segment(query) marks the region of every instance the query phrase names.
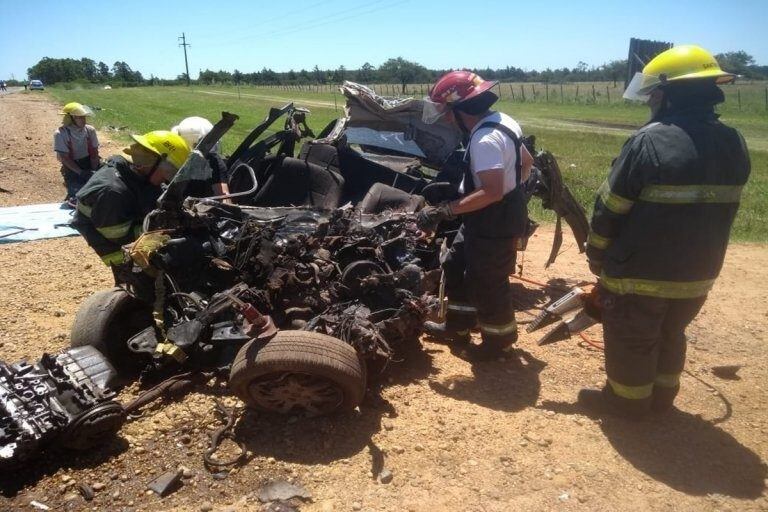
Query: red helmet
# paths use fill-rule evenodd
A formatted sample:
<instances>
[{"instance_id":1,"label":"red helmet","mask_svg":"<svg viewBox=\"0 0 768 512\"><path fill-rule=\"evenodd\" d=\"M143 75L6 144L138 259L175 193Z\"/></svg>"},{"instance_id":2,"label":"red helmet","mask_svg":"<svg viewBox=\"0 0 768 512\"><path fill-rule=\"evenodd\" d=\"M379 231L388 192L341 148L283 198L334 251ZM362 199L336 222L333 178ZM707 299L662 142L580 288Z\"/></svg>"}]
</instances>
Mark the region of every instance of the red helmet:
<instances>
[{"instance_id":1,"label":"red helmet","mask_svg":"<svg viewBox=\"0 0 768 512\"><path fill-rule=\"evenodd\" d=\"M429 92L429 98L433 103L450 104L456 104L475 97L497 85L498 81L487 81L475 73L468 71L451 71L442 76L435 84Z\"/></svg>"}]
</instances>

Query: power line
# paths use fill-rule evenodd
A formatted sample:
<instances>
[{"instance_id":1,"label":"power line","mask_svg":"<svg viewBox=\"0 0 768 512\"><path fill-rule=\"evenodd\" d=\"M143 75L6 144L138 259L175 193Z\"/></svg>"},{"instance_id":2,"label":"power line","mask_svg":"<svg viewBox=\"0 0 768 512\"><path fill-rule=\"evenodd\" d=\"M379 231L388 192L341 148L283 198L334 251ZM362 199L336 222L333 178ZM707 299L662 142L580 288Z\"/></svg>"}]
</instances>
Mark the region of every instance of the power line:
<instances>
[{"instance_id":1,"label":"power line","mask_svg":"<svg viewBox=\"0 0 768 512\"><path fill-rule=\"evenodd\" d=\"M183 35L178 38L183 42L178 45L183 47L184 53L186 76L187 86L190 86L190 79L188 63L187 54L187 47L192 45L187 43L185 37L185 33L181 33Z\"/></svg>"},{"instance_id":2,"label":"power line","mask_svg":"<svg viewBox=\"0 0 768 512\"><path fill-rule=\"evenodd\" d=\"M367 14L392 7L406 2L408 0L401 0L396 2L390 3L385 0L375 0L370 2L322 16L317 17L302 24L296 24L286 27L278 28L268 32L259 32L249 36L216 44L210 46L226 46L251 40L255 37L262 39L268 37L277 37L297 32L308 29L354 18ZM371 9L367 9L373 6L378 6ZM380 5L383 1L386 5ZM346 14L346 16L339 16Z\"/></svg>"}]
</instances>

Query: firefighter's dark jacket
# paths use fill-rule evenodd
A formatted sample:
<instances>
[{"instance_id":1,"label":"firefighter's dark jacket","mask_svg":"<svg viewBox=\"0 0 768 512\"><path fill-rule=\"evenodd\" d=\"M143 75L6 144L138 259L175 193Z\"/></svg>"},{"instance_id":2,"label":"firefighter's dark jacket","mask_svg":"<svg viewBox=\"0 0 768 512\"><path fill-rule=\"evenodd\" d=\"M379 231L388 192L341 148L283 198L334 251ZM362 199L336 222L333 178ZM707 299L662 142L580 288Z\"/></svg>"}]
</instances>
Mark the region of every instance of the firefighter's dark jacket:
<instances>
[{"instance_id":1,"label":"firefighter's dark jacket","mask_svg":"<svg viewBox=\"0 0 768 512\"><path fill-rule=\"evenodd\" d=\"M601 284L610 291L620 294L632 294L666 298L691 298L706 295L722 267L732 223L738 209L741 193L750 173L750 164L745 142L737 131L721 123L711 107L666 113L643 127L626 142L596 200L587 250L590 262L602 267Z\"/></svg>"},{"instance_id":2,"label":"firefighter's dark jacket","mask_svg":"<svg viewBox=\"0 0 768 512\"><path fill-rule=\"evenodd\" d=\"M78 202L73 224L107 265L121 263L123 259L121 246L135 240L141 232L144 216L155 208L156 202L161 192L160 188L149 183L147 179L139 175L131 169L128 162L121 157L113 157L101 167L77 194Z\"/></svg>"}]
</instances>

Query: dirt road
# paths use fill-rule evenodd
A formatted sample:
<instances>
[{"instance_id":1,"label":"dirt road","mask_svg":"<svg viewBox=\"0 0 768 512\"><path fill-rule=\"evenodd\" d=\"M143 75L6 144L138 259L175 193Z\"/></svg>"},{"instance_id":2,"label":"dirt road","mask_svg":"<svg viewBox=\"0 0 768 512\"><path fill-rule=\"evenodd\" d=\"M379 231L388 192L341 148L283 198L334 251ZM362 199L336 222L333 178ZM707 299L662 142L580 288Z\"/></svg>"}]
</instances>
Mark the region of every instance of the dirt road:
<instances>
[{"instance_id":1,"label":"dirt road","mask_svg":"<svg viewBox=\"0 0 768 512\"><path fill-rule=\"evenodd\" d=\"M348 511L669 510L768 510L766 491L768 355L768 298L763 294L768 277L768 249L763 245L733 245L709 302L690 329L689 361L677 412L661 420L638 423L589 417L573 405L579 387L599 384L603 377L602 354L571 341L539 348L533 336L522 334L515 358L472 365L442 345L425 341L389 368L381 394L371 393L359 411L340 417L310 419L242 414L235 431L253 454L249 462L238 470L214 477L201 466L210 430L220 425L212 411L215 390L201 389L179 402L155 409L125 426L119 439L107 440L101 449L81 455L45 459L23 477L26 485L5 485L0 510L29 510L32 499L59 510L214 510L261 510L255 491L269 478L286 478L305 485L314 501L299 505L302 511ZM110 275L79 237L0 246L0 357L8 362L67 347L68 330L81 299L110 284ZM63 196L50 141L58 107L38 96L16 94L0 98L0 145L0 185L14 194L0 194L2 205L58 200ZM564 252L549 272L542 269L551 241L551 230L542 228L526 254L524 276L542 282L552 278L588 279L586 264L567 237ZM163 471L185 465L190 476L179 491L162 500L146 493L146 483ZM739 380L722 380L711 373L713 365L740 364ZM76 488L82 483L97 488L95 499L87 504ZM537 287L517 285L520 296L528 300L544 295ZM383 466L393 473L392 483L382 484L372 478ZM600 340L599 327L587 332L593 340ZM531 318L521 311L518 320Z\"/></svg>"}]
</instances>

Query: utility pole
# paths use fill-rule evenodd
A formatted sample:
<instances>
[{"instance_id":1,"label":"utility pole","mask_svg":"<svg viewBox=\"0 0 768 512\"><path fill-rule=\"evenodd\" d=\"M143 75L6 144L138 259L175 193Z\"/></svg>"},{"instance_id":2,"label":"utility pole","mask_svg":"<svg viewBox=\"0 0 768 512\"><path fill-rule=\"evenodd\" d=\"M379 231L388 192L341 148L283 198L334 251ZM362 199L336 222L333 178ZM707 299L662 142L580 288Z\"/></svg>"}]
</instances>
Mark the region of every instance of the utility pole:
<instances>
[{"instance_id":1,"label":"utility pole","mask_svg":"<svg viewBox=\"0 0 768 512\"><path fill-rule=\"evenodd\" d=\"M183 41L178 45L184 48L184 52L186 75L187 86L190 86L190 78L188 65L187 52L187 47L192 45L186 43L185 34L186 33L182 33L182 37L177 38Z\"/></svg>"}]
</instances>

